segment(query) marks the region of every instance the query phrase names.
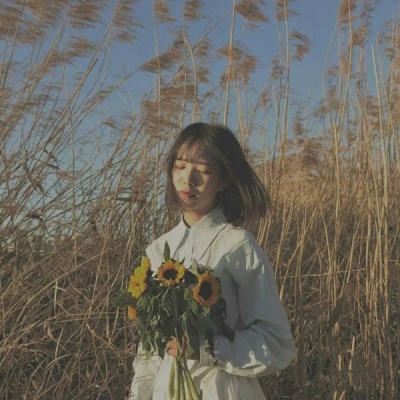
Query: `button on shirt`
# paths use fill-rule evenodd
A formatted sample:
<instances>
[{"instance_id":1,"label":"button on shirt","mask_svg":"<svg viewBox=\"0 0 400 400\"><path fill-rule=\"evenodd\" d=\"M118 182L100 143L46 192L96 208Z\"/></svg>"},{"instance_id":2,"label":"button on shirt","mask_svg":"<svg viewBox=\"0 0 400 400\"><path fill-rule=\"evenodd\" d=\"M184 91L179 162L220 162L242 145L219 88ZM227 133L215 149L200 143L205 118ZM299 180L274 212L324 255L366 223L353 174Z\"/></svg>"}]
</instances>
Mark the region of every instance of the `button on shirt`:
<instances>
[{"instance_id":1,"label":"button on shirt","mask_svg":"<svg viewBox=\"0 0 400 400\"><path fill-rule=\"evenodd\" d=\"M152 268L157 269L163 261L163 252L166 241L169 245L171 257L178 260L184 260L184 264L187 268L195 261L200 265L212 268L221 281L222 295L227 304L226 324L236 332L233 343L226 336L215 335L214 342L215 355L218 361L216 367L211 363L211 359L203 358L200 362L188 360L188 365L195 384L203 393L203 399L265 399L256 378L286 368L295 356L295 349L287 317L280 301L273 271L266 255L254 238L248 231L227 223L221 208L217 207L189 229L182 219L176 227L156 240L145 251L151 262ZM135 375L132 385L131 400L138 398L160 400L168 398L168 383L172 357L166 355L162 361L157 355L147 359L139 354L134 364ZM134 392L140 396L135 397Z\"/></svg>"}]
</instances>

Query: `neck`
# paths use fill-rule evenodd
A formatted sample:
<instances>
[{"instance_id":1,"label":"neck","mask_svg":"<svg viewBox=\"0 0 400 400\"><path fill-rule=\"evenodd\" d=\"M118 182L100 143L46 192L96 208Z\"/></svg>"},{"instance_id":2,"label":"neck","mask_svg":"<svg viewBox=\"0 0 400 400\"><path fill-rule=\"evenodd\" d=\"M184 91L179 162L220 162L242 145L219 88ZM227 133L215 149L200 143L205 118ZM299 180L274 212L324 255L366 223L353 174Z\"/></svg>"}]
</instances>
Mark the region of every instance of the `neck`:
<instances>
[{"instance_id":1,"label":"neck","mask_svg":"<svg viewBox=\"0 0 400 400\"><path fill-rule=\"evenodd\" d=\"M183 214L183 219L187 227L190 228L196 223L204 217L204 215L191 211L185 211Z\"/></svg>"},{"instance_id":2,"label":"neck","mask_svg":"<svg viewBox=\"0 0 400 400\"><path fill-rule=\"evenodd\" d=\"M215 205L211 208L206 210L200 211L202 212L191 210L187 210L183 211L183 219L187 227L190 228L199 221L206 215L212 211L215 207Z\"/></svg>"}]
</instances>

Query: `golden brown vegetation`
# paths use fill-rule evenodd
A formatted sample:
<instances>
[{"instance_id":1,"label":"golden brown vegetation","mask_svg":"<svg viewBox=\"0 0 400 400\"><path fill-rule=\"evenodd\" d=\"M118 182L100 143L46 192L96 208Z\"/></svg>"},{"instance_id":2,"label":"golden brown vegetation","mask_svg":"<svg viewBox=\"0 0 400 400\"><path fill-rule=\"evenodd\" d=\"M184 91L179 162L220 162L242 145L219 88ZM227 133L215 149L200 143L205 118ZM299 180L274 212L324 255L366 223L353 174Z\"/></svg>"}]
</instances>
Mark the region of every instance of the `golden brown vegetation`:
<instances>
[{"instance_id":1,"label":"golden brown vegetation","mask_svg":"<svg viewBox=\"0 0 400 400\"><path fill-rule=\"evenodd\" d=\"M143 26L136 13L137 1L37 1L5 0L0 5L0 399L124 399L131 381L136 335L124 312L113 307L111 300L124 287L146 244L173 225L174 219L163 207L163 157L173 135L188 122L199 120L230 122L268 187L274 204L270 216L252 229L273 261L282 298L290 318L299 354L289 369L262 380L267 399L397 399L399 395L400 182L399 157L400 108L400 34L398 18L390 21L372 48L369 43L369 23L376 2L343 0L338 7L338 62L327 65L323 95L314 109L304 99L294 103L290 80L298 62L304 62L312 44L305 34L291 29L291 21L297 14L295 1L275 1L275 21L280 51L271 64L264 88L255 94L250 82L261 55L252 55L234 33L249 28L259 35L260 24L272 23L261 0L232 0L227 41L221 48L213 48L211 37L214 25L197 37L188 33L191 24L204 19L203 1L185 0L179 22L167 1L158 0L153 3L155 55L136 69L116 77L111 69L113 47L125 44L132 51ZM153 77L153 85L133 113L126 88L137 73ZM171 43L167 50L158 45L161 26L173 27ZM368 74L374 78L374 90L370 89Z\"/></svg>"}]
</instances>

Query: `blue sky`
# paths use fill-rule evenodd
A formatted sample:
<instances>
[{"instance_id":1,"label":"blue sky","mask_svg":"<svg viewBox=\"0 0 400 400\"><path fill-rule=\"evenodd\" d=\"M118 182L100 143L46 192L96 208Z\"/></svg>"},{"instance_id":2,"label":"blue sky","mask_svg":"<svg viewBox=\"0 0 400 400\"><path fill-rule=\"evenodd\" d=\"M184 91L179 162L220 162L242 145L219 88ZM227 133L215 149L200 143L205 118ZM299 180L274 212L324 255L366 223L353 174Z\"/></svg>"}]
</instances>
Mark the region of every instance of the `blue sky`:
<instances>
[{"instance_id":1,"label":"blue sky","mask_svg":"<svg viewBox=\"0 0 400 400\"><path fill-rule=\"evenodd\" d=\"M310 95L315 103L320 99L324 74L324 66L327 56L331 58L327 65L337 61L337 51L338 39L337 20L338 8L342 0L297 0L289 4L298 13L289 20L289 31L297 30L306 35L311 41L310 53L305 56L302 62L293 61L291 67L291 84L293 97L305 101ZM235 40L258 58L258 68L251 81L255 93L264 87L270 75L271 61L279 52L278 29L275 19L273 0L265 0L262 9L269 19L268 23L260 24L260 28L252 30L243 26L243 19L238 15L235 28ZM134 3L135 17L143 27L136 29L137 39L132 43L121 45L113 45L111 56L111 67L108 72L110 81L123 74L137 69L146 61L155 56L155 42L152 0L140 0ZM221 0L215 1L203 0L205 18L186 27L191 44L196 43L203 33L214 27L209 34L214 50L211 62L215 85L227 64L226 59L218 59L215 55L216 50L228 44L233 0ZM155 78L149 73L137 72L105 106L110 108L109 113L119 110L127 112L136 112L140 106L140 101L152 88ZM375 6L372 16L370 42L366 49L369 62L369 76L373 90L373 72L371 66L371 44L379 52L377 41L378 34L384 29L384 22L399 16L400 6L399 0L380 0ZM157 27L160 53L171 44L173 38L171 27L158 23ZM168 0L170 11L177 21L173 27L177 30L183 29L181 16L182 0ZM70 69L71 74L85 70L87 63L83 61ZM99 39L102 30L89 30L82 34L91 36L95 41ZM110 9L116 2L108 2ZM25 55L21 53L17 58Z\"/></svg>"},{"instance_id":2,"label":"blue sky","mask_svg":"<svg viewBox=\"0 0 400 400\"><path fill-rule=\"evenodd\" d=\"M291 3L291 7L298 13L289 19L289 29L299 31L307 36L311 42L310 52L306 54L302 62L292 61L291 68L291 77L292 101L307 102L310 97L310 110L321 99L323 87L325 62L329 55L328 66L337 61L338 32L337 19L338 9L342 0L298 0ZM270 78L271 60L279 54L278 26L275 21L273 0L266 0L262 8L270 22L260 24L258 29L250 29L243 25L243 20L239 15L236 20L235 41L258 57L258 67L251 80L252 92L250 102L256 102L258 94ZM134 3L135 17L143 27L136 29L137 38L131 43L113 45L111 53L111 68L107 71L110 81L115 81L115 77L136 70L146 61L155 56L155 43L153 9L153 1L141 0ZM205 5L203 11L206 17L197 22L186 27L187 33L191 44L195 44L204 33L210 31L208 35L213 45L213 57L210 61L215 86L227 65L226 59L219 59L216 55L216 50L228 44L233 0L204 1ZM90 122L84 131L98 124L108 115L118 118L118 113L136 113L140 108L140 101L151 91L154 84L154 75L140 71L132 76L99 110L99 121L93 120L94 116L90 116ZM372 14L370 42L366 47L368 63L368 73L371 89L374 90L374 78L371 63L371 45L378 53L382 51L377 44L377 37L384 28L384 22L399 16L400 6L399 0L379 0ZM173 37L170 24L166 25L158 23L157 27L160 53L172 43ZM172 27L181 32L182 26L181 12L182 0L168 0L171 13L176 19L176 23ZM87 60L70 67L72 83L74 74L86 70ZM92 36L95 42L99 38L104 28L85 31L84 35ZM236 129L235 112L233 107L231 128ZM116 2L109 2L110 10ZM378 61L387 62L383 57Z\"/></svg>"},{"instance_id":3,"label":"blue sky","mask_svg":"<svg viewBox=\"0 0 400 400\"><path fill-rule=\"evenodd\" d=\"M309 107L311 112L313 107L322 97L325 59L329 56L328 66L337 60L338 31L337 22L337 12L341 0L299 0L291 4L298 14L289 19L289 29L299 31L308 36L311 42L310 53L305 56L302 62L293 61L291 68L291 82L292 94L289 112L294 113L296 108L295 100L306 101L311 96ZM92 157L96 157L92 168L101 169L107 161L108 151L107 143L114 141L122 134L120 130L111 131L101 123L110 116L116 119L122 114L133 114L139 111L141 99L152 90L154 78L151 74L138 71L111 96L107 102L85 118L82 124L74 119L74 139L82 139L86 144L77 143L83 152L79 164L90 164ZM272 59L279 53L278 28L275 21L272 0L265 0L265 13L271 21L254 30L243 28L243 20L238 16L234 39L259 58L258 68L251 81L252 91L250 103L257 101L257 95L269 79ZM107 81L115 81L115 77L136 70L146 61L155 56L155 38L153 29L152 0L140 0L135 3L135 16L143 27L136 30L137 38L133 43L113 46L111 52L111 66L107 73ZM203 33L215 26L209 36L213 45L214 53L210 62L216 82L226 66L226 60L217 58L214 51L228 43L231 17L232 0L205 1L204 13L209 17L187 27L188 35L192 44L199 40ZM379 54L383 54L377 43L378 34L384 30L384 22L399 16L400 0L381 0L372 15L370 42L366 47L368 62L368 74L373 92L373 70L371 66L371 44ZM80 74L87 69L87 59L65 68L61 66L55 73L56 79L65 72L67 84L71 84L71 90L77 83L74 74ZM20 142L29 131L32 121L26 117L15 130L15 142L7 143L11 151L19 151ZM158 33L160 52L164 51L171 43L174 38L169 27L158 23ZM172 12L177 20L175 28L180 30L182 26L180 18L182 0L168 0ZM65 170L70 170L72 157L68 144L61 153L60 167ZM15 90L26 81L22 75L25 69L17 70L15 75L9 77L11 84L15 83ZM31 50L28 45L17 49L13 57L19 61L29 57ZM87 35L95 41L99 39L102 28L73 33ZM230 128L236 131L235 109L232 105ZM275 125L276 119L272 110L267 124ZM48 136L52 134L52 124L44 127ZM100 157L92 139L101 148ZM79 115L81 104L73 104ZM89 80L96 82L97 75L93 74ZM5 43L0 41L0 50L4 50ZM57 100L57 106L62 107L62 100ZM50 45L53 39L51 31L49 37ZM313 126L312 134L317 132L317 127ZM384 63L388 61L383 57L378 57ZM61 99L65 92L64 87L60 94ZM41 140L40 134L32 137ZM109 2L110 8L116 2ZM6 54L11 54L9 46ZM136 132L132 132L132 141ZM84 91L80 100L86 95Z\"/></svg>"},{"instance_id":4,"label":"blue sky","mask_svg":"<svg viewBox=\"0 0 400 400\"><path fill-rule=\"evenodd\" d=\"M298 14L289 19L289 29L299 31L307 36L311 42L310 53L305 56L302 62L293 62L291 68L291 82L293 97L305 102L310 96L314 103L320 99L324 74L324 66L328 55L331 59L328 64L337 60L338 33L337 17L340 0L298 0L290 5ZM235 31L236 40L240 37L240 43L259 59L258 68L251 82L256 90L264 86L270 74L271 61L279 52L277 27L274 15L273 1L266 1L263 10L269 19L268 23L260 25L259 29L253 30L242 27L243 20L238 16ZM155 39L153 27L152 1L140 1L135 6L136 14L144 28L137 30L138 39L132 44L115 47L113 53L114 67L116 75L122 70L132 70L138 67L145 61L154 57L155 51ZM205 1L204 12L208 17L187 27L188 35L192 43L195 43L202 34L219 21L209 36L215 49L227 45L230 27L232 0L220 0L218 1ZM372 16L370 43L367 47L367 60L371 62L371 44L377 50L377 36L384 28L384 22L399 16L399 0L381 0L375 7ZM153 77L149 74L140 73L135 75L124 87L134 101L132 107L136 109L143 94L149 91L153 83ZM157 28L160 52L164 51L172 42L171 28L158 24ZM182 26L181 17L181 1L168 1L171 13L177 20L175 26L178 30ZM227 61L216 59L212 61L216 79L223 72ZM369 68L369 77L373 89L373 70Z\"/></svg>"}]
</instances>

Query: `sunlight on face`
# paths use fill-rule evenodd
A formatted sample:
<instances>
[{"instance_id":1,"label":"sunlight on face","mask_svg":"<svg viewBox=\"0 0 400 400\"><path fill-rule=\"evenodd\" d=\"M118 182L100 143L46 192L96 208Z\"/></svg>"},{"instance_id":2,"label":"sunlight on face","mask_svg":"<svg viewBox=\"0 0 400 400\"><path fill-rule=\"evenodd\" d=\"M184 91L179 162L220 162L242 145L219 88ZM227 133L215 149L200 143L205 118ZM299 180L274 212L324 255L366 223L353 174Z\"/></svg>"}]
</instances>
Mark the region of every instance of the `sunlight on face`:
<instances>
[{"instance_id":1,"label":"sunlight on face","mask_svg":"<svg viewBox=\"0 0 400 400\"><path fill-rule=\"evenodd\" d=\"M187 217L195 222L200 219L213 209L216 203L216 198L219 191L223 189L225 185L220 177L220 173L216 164L201 148L187 149L183 148L178 154L172 172L173 184L181 201L185 219L188 223Z\"/></svg>"}]
</instances>

